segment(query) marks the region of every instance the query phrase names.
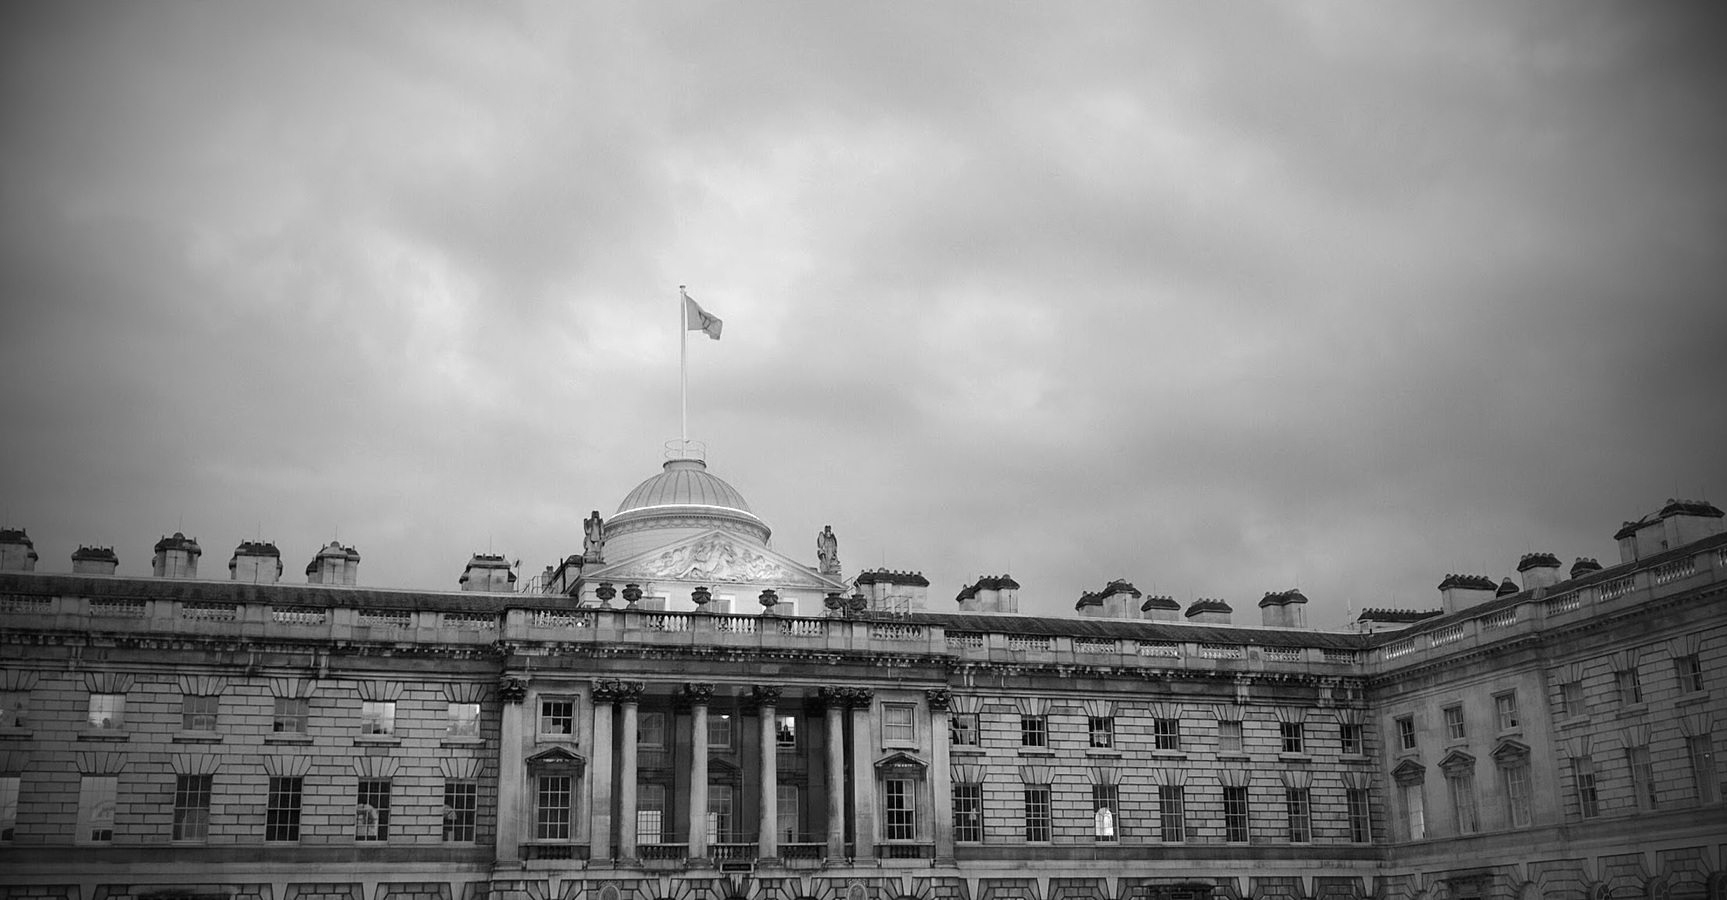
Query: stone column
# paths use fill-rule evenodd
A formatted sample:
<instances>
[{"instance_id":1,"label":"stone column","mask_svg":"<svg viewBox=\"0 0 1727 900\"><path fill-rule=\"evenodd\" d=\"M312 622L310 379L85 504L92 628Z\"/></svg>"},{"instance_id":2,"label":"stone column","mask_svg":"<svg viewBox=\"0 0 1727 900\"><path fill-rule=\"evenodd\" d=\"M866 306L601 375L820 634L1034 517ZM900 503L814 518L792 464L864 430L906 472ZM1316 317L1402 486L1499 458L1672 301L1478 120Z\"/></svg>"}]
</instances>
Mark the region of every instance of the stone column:
<instances>
[{"instance_id":1,"label":"stone column","mask_svg":"<svg viewBox=\"0 0 1727 900\"><path fill-rule=\"evenodd\" d=\"M523 817L522 802L532 788L526 782L524 761L526 728L525 719L531 714L522 708L528 692L528 680L514 676L505 676L500 682L498 692L502 702L500 744L499 788L496 855L500 865L519 867L521 835Z\"/></svg>"},{"instance_id":2,"label":"stone column","mask_svg":"<svg viewBox=\"0 0 1727 900\"><path fill-rule=\"evenodd\" d=\"M845 817L843 714L844 710L843 688L822 688L819 693L823 701L826 730L827 772L827 858L831 864L844 859Z\"/></svg>"},{"instance_id":3,"label":"stone column","mask_svg":"<svg viewBox=\"0 0 1727 900\"><path fill-rule=\"evenodd\" d=\"M638 723L639 701L645 686L639 682L622 682L619 696L622 712L621 722L619 808L619 859L627 864L637 863L638 745Z\"/></svg>"},{"instance_id":4,"label":"stone column","mask_svg":"<svg viewBox=\"0 0 1727 900\"><path fill-rule=\"evenodd\" d=\"M617 698L617 681L595 681L591 688L593 712L592 748L589 781L591 786L589 812L589 860L596 861L610 860L612 843L612 782L613 726L614 704Z\"/></svg>"},{"instance_id":5,"label":"stone column","mask_svg":"<svg viewBox=\"0 0 1727 900\"><path fill-rule=\"evenodd\" d=\"M946 689L930 689L925 692L930 710L932 758L929 779L932 796L935 862L939 865L955 865L952 810L949 707L952 693Z\"/></svg>"},{"instance_id":6,"label":"stone column","mask_svg":"<svg viewBox=\"0 0 1727 900\"><path fill-rule=\"evenodd\" d=\"M873 862L876 821L875 775L871 757L874 744L872 722L873 690L865 688L849 688L853 739L851 749L851 761L853 772L854 820L854 858L860 863Z\"/></svg>"},{"instance_id":7,"label":"stone column","mask_svg":"<svg viewBox=\"0 0 1727 900\"><path fill-rule=\"evenodd\" d=\"M707 729L709 705L713 690L713 683L685 683L682 696L691 708L691 729L690 794L688 800L688 857L690 861L706 861L708 852L706 828L708 809L708 766L709 758Z\"/></svg>"},{"instance_id":8,"label":"stone column","mask_svg":"<svg viewBox=\"0 0 1727 900\"><path fill-rule=\"evenodd\" d=\"M751 694L758 711L761 762L759 777L759 820L757 857L761 860L774 860L778 858L777 837L777 789L778 785L777 764L777 706L781 693L780 687L756 686Z\"/></svg>"}]
</instances>

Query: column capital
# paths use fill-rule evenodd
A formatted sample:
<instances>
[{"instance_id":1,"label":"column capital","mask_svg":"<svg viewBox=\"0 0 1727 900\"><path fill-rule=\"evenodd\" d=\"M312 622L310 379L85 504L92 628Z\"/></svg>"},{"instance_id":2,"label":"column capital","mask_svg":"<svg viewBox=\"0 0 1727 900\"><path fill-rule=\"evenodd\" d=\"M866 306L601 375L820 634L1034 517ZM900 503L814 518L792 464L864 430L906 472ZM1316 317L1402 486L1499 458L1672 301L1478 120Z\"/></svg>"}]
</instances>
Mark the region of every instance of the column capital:
<instances>
[{"instance_id":1,"label":"column capital","mask_svg":"<svg viewBox=\"0 0 1727 900\"><path fill-rule=\"evenodd\" d=\"M754 685L746 698L747 705L755 708L770 707L778 707L784 689L780 686Z\"/></svg>"},{"instance_id":2,"label":"column capital","mask_svg":"<svg viewBox=\"0 0 1727 900\"><path fill-rule=\"evenodd\" d=\"M944 712L949 710L952 697L950 690L944 688L926 689L926 697L931 711Z\"/></svg>"},{"instance_id":3,"label":"column capital","mask_svg":"<svg viewBox=\"0 0 1727 900\"><path fill-rule=\"evenodd\" d=\"M871 706L874 696L874 690L869 688L845 688L847 705L855 709L866 709Z\"/></svg>"},{"instance_id":4,"label":"column capital","mask_svg":"<svg viewBox=\"0 0 1727 900\"><path fill-rule=\"evenodd\" d=\"M678 698L681 702L693 705L707 705L711 702L715 687L712 682L687 682L679 689Z\"/></svg>"},{"instance_id":5,"label":"column capital","mask_svg":"<svg viewBox=\"0 0 1727 900\"><path fill-rule=\"evenodd\" d=\"M505 702L511 704L521 704L525 700L528 690L528 679L518 676L505 676L500 681L498 687L498 696Z\"/></svg>"},{"instance_id":6,"label":"column capital","mask_svg":"<svg viewBox=\"0 0 1727 900\"><path fill-rule=\"evenodd\" d=\"M592 685L592 698L595 703L637 702L645 687L644 683L610 679L594 681Z\"/></svg>"},{"instance_id":7,"label":"column capital","mask_svg":"<svg viewBox=\"0 0 1727 900\"><path fill-rule=\"evenodd\" d=\"M818 698L823 705L829 709L868 708L873 700L874 690L867 688L839 687L823 687L818 690Z\"/></svg>"}]
</instances>

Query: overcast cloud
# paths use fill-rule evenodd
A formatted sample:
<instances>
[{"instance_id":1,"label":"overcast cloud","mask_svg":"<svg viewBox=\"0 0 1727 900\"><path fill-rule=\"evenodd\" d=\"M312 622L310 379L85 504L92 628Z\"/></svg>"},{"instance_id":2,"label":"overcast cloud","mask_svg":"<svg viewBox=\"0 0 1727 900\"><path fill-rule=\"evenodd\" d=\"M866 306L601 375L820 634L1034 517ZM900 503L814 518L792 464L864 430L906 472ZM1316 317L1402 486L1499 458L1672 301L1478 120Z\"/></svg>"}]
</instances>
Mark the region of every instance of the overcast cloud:
<instances>
[{"instance_id":1,"label":"overcast cloud","mask_svg":"<svg viewBox=\"0 0 1727 900\"><path fill-rule=\"evenodd\" d=\"M848 574L882 565L928 574L936 610L978 574L1013 573L1027 612L1069 614L1080 592L1122 576L1148 592L1228 599L1247 623L1263 591L1302 587L1315 625L1339 625L1349 606L1433 607L1447 571L1507 576L1525 551L1617 560L1612 531L1674 496L1725 496L1727 121L1721 114L1723 17L1706 7L1587 4L410 4L10 3L0 13L0 365L6 408L0 495L6 525L29 528L46 571L66 571L77 544L114 545L124 574L148 573L151 544L177 529L200 539L213 578L241 539L275 540L295 581L318 545L337 537L360 550L365 585L453 589L468 554L489 549L523 561L524 577L581 548L581 521L654 473L678 427L677 285L727 322L722 341L690 340L690 434L775 530L775 548L812 563L814 532L833 524Z\"/></svg>"}]
</instances>

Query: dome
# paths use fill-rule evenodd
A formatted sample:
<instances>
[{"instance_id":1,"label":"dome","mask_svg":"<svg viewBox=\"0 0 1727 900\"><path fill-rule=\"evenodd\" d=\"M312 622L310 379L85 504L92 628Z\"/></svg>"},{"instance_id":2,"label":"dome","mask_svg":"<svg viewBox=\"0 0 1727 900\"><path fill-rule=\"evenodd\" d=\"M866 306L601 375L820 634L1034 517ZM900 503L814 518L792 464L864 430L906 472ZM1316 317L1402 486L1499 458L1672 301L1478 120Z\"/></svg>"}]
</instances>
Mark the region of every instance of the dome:
<instances>
[{"instance_id":1,"label":"dome","mask_svg":"<svg viewBox=\"0 0 1727 900\"><path fill-rule=\"evenodd\" d=\"M725 481L707 472L704 461L697 459L674 459L666 461L662 472L644 481L629 493L618 507L617 513L622 514L633 510L671 506L694 506L717 507L751 513L750 507L739 492Z\"/></svg>"}]
</instances>

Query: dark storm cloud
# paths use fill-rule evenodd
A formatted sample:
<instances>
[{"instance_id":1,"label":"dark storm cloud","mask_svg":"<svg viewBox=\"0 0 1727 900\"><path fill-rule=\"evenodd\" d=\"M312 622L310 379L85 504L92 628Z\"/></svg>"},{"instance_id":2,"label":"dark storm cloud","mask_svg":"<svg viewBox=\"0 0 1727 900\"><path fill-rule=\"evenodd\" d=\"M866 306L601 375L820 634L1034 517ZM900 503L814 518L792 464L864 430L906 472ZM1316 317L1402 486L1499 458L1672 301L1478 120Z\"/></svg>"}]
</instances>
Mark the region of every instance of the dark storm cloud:
<instances>
[{"instance_id":1,"label":"dark storm cloud","mask_svg":"<svg viewBox=\"0 0 1727 900\"><path fill-rule=\"evenodd\" d=\"M139 571L156 534L184 527L213 559L260 532L300 562L334 536L360 547L368 584L450 587L468 553L495 548L536 568L579 549L581 516L611 510L677 432L676 284L728 321L723 341L691 341L690 428L795 556L832 522L847 565L922 568L942 603L969 577L1012 570L1031 610L1055 613L1114 576L1184 598L1222 595L1250 622L1259 592L1301 585L1329 625L1350 605L1426 605L1445 571L1506 574L1525 550L1610 557L1616 523L1719 480L1722 302L1727 128L1715 113L1717 16L1601 5L1425 6L1388 11L1331 4L1053 7L945 4L887 11L845 5L159 6L11 6L1 32L0 278L10 317L0 343L11 401L2 502L56 569L79 540L118 544L124 571Z\"/></svg>"}]
</instances>

